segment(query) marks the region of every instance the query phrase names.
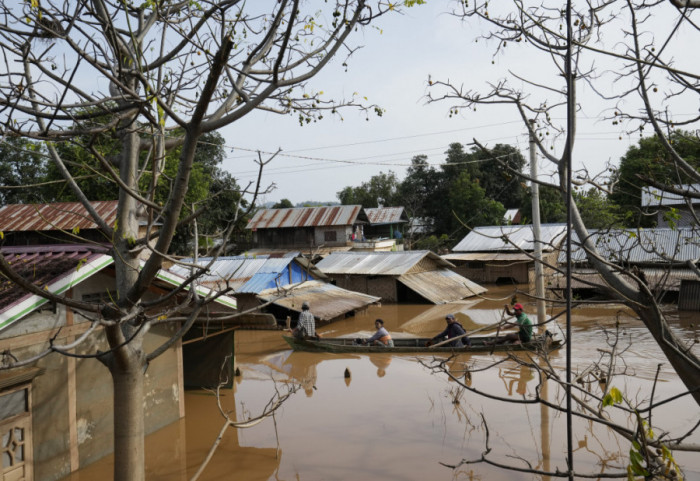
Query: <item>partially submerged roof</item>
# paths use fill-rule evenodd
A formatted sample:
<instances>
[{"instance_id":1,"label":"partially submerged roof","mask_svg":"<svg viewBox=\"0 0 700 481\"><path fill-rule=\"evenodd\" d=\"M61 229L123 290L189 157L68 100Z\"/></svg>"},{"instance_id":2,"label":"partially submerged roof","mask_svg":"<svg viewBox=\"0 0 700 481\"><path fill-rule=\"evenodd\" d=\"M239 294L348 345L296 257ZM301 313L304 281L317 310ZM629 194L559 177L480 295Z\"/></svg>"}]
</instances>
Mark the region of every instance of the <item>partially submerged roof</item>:
<instances>
[{"instance_id":1,"label":"partially submerged roof","mask_svg":"<svg viewBox=\"0 0 700 481\"><path fill-rule=\"evenodd\" d=\"M404 207L379 207L377 208L365 208L364 210L371 225L396 224L399 223L404 223L409 221L408 217L405 212Z\"/></svg>"},{"instance_id":2,"label":"partially submerged roof","mask_svg":"<svg viewBox=\"0 0 700 481\"><path fill-rule=\"evenodd\" d=\"M275 209L264 209L257 211L246 227L253 230L262 229L289 228L333 226L351 226L359 222L366 222L367 218L360 205L327 206Z\"/></svg>"},{"instance_id":3,"label":"partially submerged roof","mask_svg":"<svg viewBox=\"0 0 700 481\"><path fill-rule=\"evenodd\" d=\"M652 207L676 205L685 205L687 198L692 204L696 204L700 203L700 199L688 197L674 193L664 191L655 187L646 186L642 188L642 198L641 203L642 207ZM678 189L682 191L688 191L696 195L700 195L700 184L683 184L675 186Z\"/></svg>"},{"instance_id":4,"label":"partially submerged roof","mask_svg":"<svg viewBox=\"0 0 700 481\"><path fill-rule=\"evenodd\" d=\"M700 257L700 230L696 228L659 228L604 231L590 231L590 238L603 258L616 263L624 262L629 263L684 263L688 261L697 261ZM586 253L581 247L575 230L572 234L572 251L571 256L572 262L580 263L587 261ZM566 252L561 252L557 262L562 263L566 262Z\"/></svg>"},{"instance_id":5,"label":"partially submerged roof","mask_svg":"<svg viewBox=\"0 0 700 481\"><path fill-rule=\"evenodd\" d=\"M114 260L105 247L93 245L62 245L20 246L2 248L2 254L16 272L36 286L56 295L63 295L66 291L88 279L112 264ZM0 276L0 330L13 324L49 302L45 297L30 293L6 278ZM157 275L157 279L171 286L180 286L186 279L165 270L160 270ZM228 296L220 296L214 302L236 309L236 300ZM204 287L198 287L197 292L205 297L211 291Z\"/></svg>"},{"instance_id":6,"label":"partially submerged roof","mask_svg":"<svg viewBox=\"0 0 700 481\"><path fill-rule=\"evenodd\" d=\"M95 274L112 263L114 258L107 254L107 249L96 246L80 245L58 245L56 246L36 246L8 247L2 248L2 254L13 269L26 280L50 293L61 295L74 286ZM1 276L0 295L0 329L4 329L48 302L45 298L28 292L8 279Z\"/></svg>"},{"instance_id":7,"label":"partially submerged roof","mask_svg":"<svg viewBox=\"0 0 700 481\"><path fill-rule=\"evenodd\" d=\"M488 226L475 228L453 248L453 252L478 252L501 251L534 251L534 237L532 225L511 225L507 226ZM565 239L566 224L543 224L540 229L542 246L542 251L552 251Z\"/></svg>"},{"instance_id":8,"label":"partially submerged roof","mask_svg":"<svg viewBox=\"0 0 700 481\"><path fill-rule=\"evenodd\" d=\"M317 281L308 281L292 287L282 298L280 290L276 289L269 289L259 293L258 297L266 301L271 301L275 304L300 313L302 302L307 301L310 305L310 310L320 321L329 321L351 311L363 308L380 300L380 298L356 292L346 290L331 284Z\"/></svg>"},{"instance_id":9,"label":"partially submerged roof","mask_svg":"<svg viewBox=\"0 0 700 481\"><path fill-rule=\"evenodd\" d=\"M318 263L317 267L325 274L394 275L401 275L406 273L424 259L432 261L436 267L454 267L452 264L431 251L424 250L419 251L377 252L333 252Z\"/></svg>"},{"instance_id":10,"label":"partially submerged roof","mask_svg":"<svg viewBox=\"0 0 700 481\"><path fill-rule=\"evenodd\" d=\"M400 275L397 280L427 300L436 304L442 304L451 302L470 297L486 292L487 289L449 269L436 270Z\"/></svg>"},{"instance_id":11,"label":"partially submerged roof","mask_svg":"<svg viewBox=\"0 0 700 481\"><path fill-rule=\"evenodd\" d=\"M78 202L71 202L67 203L37 204L13 204L0 207L0 230L6 232L65 230L70 231L76 229L95 229L97 226L90 215L82 204ZM97 212L109 226L115 223L118 201L113 201L95 201L91 203Z\"/></svg>"},{"instance_id":12,"label":"partially submerged roof","mask_svg":"<svg viewBox=\"0 0 700 481\"><path fill-rule=\"evenodd\" d=\"M299 283L311 279L328 279L323 273L306 258L294 256L272 258L267 256L250 257L244 256L233 256L231 257L220 257L214 260L210 258L199 258L196 264L203 267L207 266L207 272L200 276L198 283L214 289L222 290L228 287L239 293L257 293L273 287ZM190 267L175 265L170 270L185 278L190 276ZM194 259L184 259L183 263L192 264Z\"/></svg>"}]
</instances>

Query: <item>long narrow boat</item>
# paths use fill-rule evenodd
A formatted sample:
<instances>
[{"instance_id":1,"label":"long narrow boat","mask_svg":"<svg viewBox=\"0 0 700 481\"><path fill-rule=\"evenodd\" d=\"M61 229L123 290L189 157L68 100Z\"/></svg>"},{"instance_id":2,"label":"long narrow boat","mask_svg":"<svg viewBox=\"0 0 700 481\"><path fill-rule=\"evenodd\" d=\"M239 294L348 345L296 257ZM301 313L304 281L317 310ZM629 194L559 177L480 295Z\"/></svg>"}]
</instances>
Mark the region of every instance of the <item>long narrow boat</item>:
<instances>
[{"instance_id":1,"label":"long narrow boat","mask_svg":"<svg viewBox=\"0 0 700 481\"><path fill-rule=\"evenodd\" d=\"M564 337L562 331L556 323L550 323L543 334L535 335L529 343L514 343L492 344L497 336L476 336L470 337L471 347L453 347L446 345L435 347L425 346L429 338L402 338L394 339L394 348L359 344L353 338L327 338L323 337L318 340L300 340L290 336L283 336L283 338L294 350L312 352L349 353L371 353L375 352L390 353L474 353L512 351L550 351L560 348L564 342Z\"/></svg>"}]
</instances>

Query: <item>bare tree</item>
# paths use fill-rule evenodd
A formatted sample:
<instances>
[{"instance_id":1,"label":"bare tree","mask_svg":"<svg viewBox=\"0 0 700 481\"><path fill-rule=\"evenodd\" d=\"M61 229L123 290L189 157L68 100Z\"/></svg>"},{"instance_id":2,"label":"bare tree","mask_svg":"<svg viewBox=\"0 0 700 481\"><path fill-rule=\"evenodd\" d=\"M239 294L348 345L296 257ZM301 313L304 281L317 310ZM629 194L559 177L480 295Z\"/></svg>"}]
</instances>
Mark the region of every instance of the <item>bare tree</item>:
<instances>
[{"instance_id":1,"label":"bare tree","mask_svg":"<svg viewBox=\"0 0 700 481\"><path fill-rule=\"evenodd\" d=\"M570 174L569 167L576 135L576 113L584 107L577 97L577 86L584 83L599 94L598 99L609 103L607 112L601 115L615 125L625 125L641 133L649 125L665 147L671 167L695 182L700 181L700 173L675 150L666 127L680 124L671 114L673 108L685 101L697 102L700 76L684 65L679 67L672 56L679 53L681 32L696 39L700 30L692 18L694 2L678 2L674 19L669 20L668 10L674 7L665 2L595 0L575 3L570 13L571 37L567 38L567 8L559 2L542 2L536 5L526 5L519 1L506 5L477 1L463 4L456 14L464 19L484 22L490 27L485 39L495 43L495 56L513 48L526 50L533 60L538 53L550 61L550 75L524 76L510 70L508 78L492 82L488 91L484 93L447 81L430 79L429 101L453 101L452 109L468 110L478 105L506 105L512 107L536 142L539 152L551 167L550 173L556 181L547 183L540 179L530 179L559 190L566 201L571 195L570 183L579 186L588 185L609 192L610 186L601 174L593 175L585 169ZM572 225L590 262L604 280L610 295L632 308L646 326L685 385L700 405L700 362L691 345L687 345L670 330L666 314L646 280L629 269L608 261L600 254L575 204L571 202ZM659 100L651 96L658 91L658 82L663 82L669 93ZM567 148L557 154L558 137ZM660 18L668 23L658 30ZM691 123L699 119L695 116L686 122ZM565 125L558 121L562 118L567 119Z\"/></svg>"},{"instance_id":2,"label":"bare tree","mask_svg":"<svg viewBox=\"0 0 700 481\"><path fill-rule=\"evenodd\" d=\"M598 358L583 366L575 374L572 386L575 418L611 431L631 444L630 462L626 469L608 468L601 472L587 471L588 467L568 472L557 467L553 469L539 460L527 459L516 454L504 461L495 453L490 439L489 418L484 413L480 413L483 436L483 448L480 455L454 463L441 463L449 468L456 469L463 465L484 464L510 470L555 478L573 477L577 479L625 478L645 476L649 479L678 479L683 471L672 454L677 451L700 451L700 446L687 440L697 431L700 424L684 426L682 432L671 432L656 423L652 414L687 393L662 398L654 393L659 377L659 366L652 384L651 395L641 400L635 395L628 396L616 387L625 383L625 379L637 374L625 364L625 353L632 345L632 340L624 334L619 313L613 327L599 326L602 340ZM539 405L550 413L566 413L566 382L563 370L551 362L547 352L538 351L522 355L509 355L486 365L482 362L459 363L457 359L436 359L422 363L433 371L446 375L459 386L453 402L459 404L462 391L467 391L489 399L508 403L511 407ZM518 395L505 396L496 390L473 383L472 379L481 371L490 371L509 365L521 366L536 382L533 392L518 391Z\"/></svg>"},{"instance_id":3,"label":"bare tree","mask_svg":"<svg viewBox=\"0 0 700 481\"><path fill-rule=\"evenodd\" d=\"M371 111L375 106L361 106L352 99L328 100L306 83L339 55L350 56L355 49L348 42L353 33L396 6L380 1L371 5L365 0L340 0L319 4L290 0L259 2L227 0L121 2L110 0L34 0L23 2L0 0L0 43L3 67L0 77L0 138L19 137L45 142L51 160L107 239L112 239L117 291L114 302L94 304L53 296L50 300L63 303L92 317L104 330L110 351L94 355L110 370L114 387L115 480L144 479L144 415L142 410L144 371L149 362L164 349L144 352L142 338L157 320L182 311L165 311L170 296L156 302L144 303L143 296L168 255L169 246L180 221L197 142L201 135L232 124L256 110L297 116L300 122L309 122L346 105ZM108 225L92 207L56 146L64 142L84 153L98 166L95 170L120 187L116 224ZM169 180L169 195L162 205L155 201L154 193L167 151L179 147L177 176ZM47 296L45 292L13 273L8 263L0 258L0 271L31 293ZM191 314L176 336L181 336L208 300L189 295L187 308ZM110 138L117 144L114 155L101 151L99 139ZM148 236L139 237L139 219L148 219ZM144 186L142 180L147 173L153 181Z\"/></svg>"}]
</instances>

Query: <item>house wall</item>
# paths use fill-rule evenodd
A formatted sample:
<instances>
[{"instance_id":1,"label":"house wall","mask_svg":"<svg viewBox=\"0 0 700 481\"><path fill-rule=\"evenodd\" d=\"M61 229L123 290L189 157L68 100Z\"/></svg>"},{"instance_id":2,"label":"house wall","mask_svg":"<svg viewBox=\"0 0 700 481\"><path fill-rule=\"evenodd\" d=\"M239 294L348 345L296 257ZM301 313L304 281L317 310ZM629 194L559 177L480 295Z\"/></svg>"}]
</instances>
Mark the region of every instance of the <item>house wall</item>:
<instances>
[{"instance_id":1,"label":"house wall","mask_svg":"<svg viewBox=\"0 0 700 481\"><path fill-rule=\"evenodd\" d=\"M113 451L113 393L111 377L106 367L94 358L78 359L53 353L38 360L35 365L47 371L32 382L32 415L34 474L35 481L46 481L60 479L72 471L96 461ZM0 352L8 350L19 359L26 359L41 353L49 346L49 340L55 336L54 345L65 345L87 330L88 324L82 316L60 306L55 309L36 311L0 333ZM145 376L144 404L146 432L150 433L180 418L180 348L175 346L150 363ZM74 289L73 298L80 299L82 295L103 291L109 284L109 277L99 274ZM144 346L148 353L161 344L174 332L174 327L156 326L145 336ZM77 354L93 353L98 349L106 350L107 344L101 328L76 349Z\"/></svg>"},{"instance_id":2,"label":"house wall","mask_svg":"<svg viewBox=\"0 0 700 481\"><path fill-rule=\"evenodd\" d=\"M325 245L326 246L344 246L352 241L352 226L329 226L325 227L316 227L314 231L314 238L315 246Z\"/></svg>"},{"instance_id":3,"label":"house wall","mask_svg":"<svg viewBox=\"0 0 700 481\"><path fill-rule=\"evenodd\" d=\"M669 212L669 208L664 206L659 208L657 211L657 227L690 227L696 225L696 219L686 206L675 206L679 219L672 218L672 226L666 219L667 213ZM699 209L697 205L695 209Z\"/></svg>"},{"instance_id":4,"label":"house wall","mask_svg":"<svg viewBox=\"0 0 700 481\"><path fill-rule=\"evenodd\" d=\"M368 294L373 296L380 297L383 302L397 302L398 297L397 290L397 282L393 276L376 276L354 275L339 275L333 277L338 287L357 292Z\"/></svg>"},{"instance_id":5,"label":"house wall","mask_svg":"<svg viewBox=\"0 0 700 481\"><path fill-rule=\"evenodd\" d=\"M529 283L528 269L531 262L522 262L517 264L509 263L500 263L497 261L489 261L487 262L467 262L456 266L453 271L477 283L496 283L500 279L512 278L517 283Z\"/></svg>"}]
</instances>

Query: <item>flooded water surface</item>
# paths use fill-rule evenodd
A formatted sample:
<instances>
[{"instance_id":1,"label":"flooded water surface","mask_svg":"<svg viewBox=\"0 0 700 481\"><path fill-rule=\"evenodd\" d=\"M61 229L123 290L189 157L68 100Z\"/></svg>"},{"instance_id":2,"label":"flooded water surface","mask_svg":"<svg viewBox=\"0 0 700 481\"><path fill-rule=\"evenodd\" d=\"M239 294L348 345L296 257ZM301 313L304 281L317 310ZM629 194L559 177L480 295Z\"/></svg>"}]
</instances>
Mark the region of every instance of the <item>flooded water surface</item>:
<instances>
[{"instance_id":1,"label":"flooded water surface","mask_svg":"<svg viewBox=\"0 0 700 481\"><path fill-rule=\"evenodd\" d=\"M388 480L514 480L553 479L545 476L508 471L483 463L459 465L462 460L477 460L488 451L488 460L522 468L549 471L566 469L566 415L530 402L540 381L537 371L521 365L501 353L459 356L444 363L448 371L467 385L498 397L520 402L510 403L469 392L443 372L428 369L437 359L429 355L344 355L292 352L276 331L240 331L235 334L236 363L241 372L232 389L222 390L221 409L239 423L258 416L275 393L299 386L273 417L247 429L228 429L200 477L204 480L342 480L365 479ZM618 321L625 334L617 348L628 348L617 370L626 370L628 376L615 378L610 382L626 392L632 403L648 399L660 364L654 399L663 399L685 391L645 328L620 308L580 308L574 312L572 365L579 372L609 349L603 327L612 330ZM200 467L225 423L214 394L204 391L189 391L186 395L186 418L147 437L148 480L189 480ZM375 318L384 318L386 328L396 336L432 336L444 328L444 315L453 312L468 331L499 321L511 291L496 288L489 291L490 297L447 306L407 305L375 306L357 316L320 328L322 336L371 335ZM630 441L585 420L574 420L574 469L585 474L624 472L629 462ZM674 435L681 435L700 420L700 410L688 395L653 412L657 436L667 429ZM74 481L111 478L111 457L65 478ZM700 479L700 454L675 452L675 460L685 469L686 479ZM693 315L674 320L674 328L687 340L696 337ZM543 381L542 397L563 405L561 391L553 381ZM563 373L566 352L561 350L550 355L550 363ZM700 436L696 432L686 441L699 444ZM527 313L535 312L534 305L525 303ZM627 423L627 419L614 415L616 421Z\"/></svg>"}]
</instances>

